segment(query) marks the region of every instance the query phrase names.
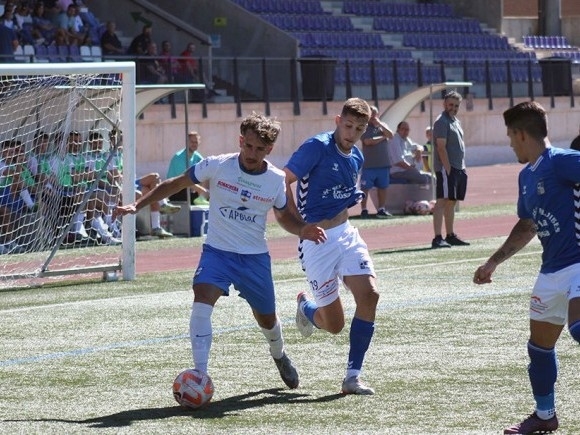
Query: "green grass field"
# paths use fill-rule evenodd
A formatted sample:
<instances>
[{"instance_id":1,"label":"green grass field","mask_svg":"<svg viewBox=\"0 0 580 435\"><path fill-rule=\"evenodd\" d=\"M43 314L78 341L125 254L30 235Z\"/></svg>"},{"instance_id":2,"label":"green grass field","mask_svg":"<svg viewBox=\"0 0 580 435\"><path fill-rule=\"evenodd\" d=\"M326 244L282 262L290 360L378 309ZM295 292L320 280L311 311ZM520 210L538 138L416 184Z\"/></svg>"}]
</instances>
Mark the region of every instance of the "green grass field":
<instances>
[{"instance_id":1,"label":"green grass field","mask_svg":"<svg viewBox=\"0 0 580 435\"><path fill-rule=\"evenodd\" d=\"M274 266L280 314L285 330L286 348L301 373L301 386L289 391L280 379L246 303L236 296L221 299L213 316L214 337L209 371L217 388L211 404L205 409L190 412L179 407L171 395L171 382L179 371L192 365L188 335L191 272L142 275L134 282L80 283L0 293L0 328L2 336L0 359L0 433L15 434L137 433L148 434L353 434L498 434L503 427L524 417L534 408L527 376L528 294L539 265L540 246L536 241L498 270L493 285L476 286L470 282L474 270L502 241L498 238L472 241L472 246L435 251L421 248L373 252L381 291L376 333L366 360L363 377L378 393L370 398L339 395L348 349L348 328L336 337L319 331L304 340L294 327L295 294L305 288L305 279L296 261L276 262ZM579 434L580 378L578 374L578 346L565 331L558 347L560 366L557 401L562 434ZM350 322L354 306L351 295L343 289L342 295Z\"/></svg>"}]
</instances>

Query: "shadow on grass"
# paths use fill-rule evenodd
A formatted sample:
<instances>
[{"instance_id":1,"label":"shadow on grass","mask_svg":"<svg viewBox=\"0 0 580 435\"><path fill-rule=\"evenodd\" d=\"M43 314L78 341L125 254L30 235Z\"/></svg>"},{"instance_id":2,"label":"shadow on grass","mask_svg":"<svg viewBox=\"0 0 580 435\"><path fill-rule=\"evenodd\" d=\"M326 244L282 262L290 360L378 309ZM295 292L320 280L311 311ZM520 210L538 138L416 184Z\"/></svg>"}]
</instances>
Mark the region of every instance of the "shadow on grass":
<instances>
[{"instance_id":1,"label":"shadow on grass","mask_svg":"<svg viewBox=\"0 0 580 435\"><path fill-rule=\"evenodd\" d=\"M192 410L177 406L128 410L104 416L81 420L53 419L44 419L0 420L4 422L45 422L68 423L82 425L93 428L129 427L135 421L160 420L175 417L181 417L186 416L198 419L217 419L233 415L240 411L253 408L263 407L267 405L314 403L321 403L333 401L342 398L344 394L335 394L313 398L311 395L283 389L276 388L256 391L231 397L217 401L212 401L207 407L196 410Z\"/></svg>"},{"instance_id":2,"label":"shadow on grass","mask_svg":"<svg viewBox=\"0 0 580 435\"><path fill-rule=\"evenodd\" d=\"M431 251L434 249L430 246L425 246L421 247L415 247L403 248L393 249L378 251L373 251L373 255L387 255L403 253L422 252L427 251Z\"/></svg>"}]
</instances>

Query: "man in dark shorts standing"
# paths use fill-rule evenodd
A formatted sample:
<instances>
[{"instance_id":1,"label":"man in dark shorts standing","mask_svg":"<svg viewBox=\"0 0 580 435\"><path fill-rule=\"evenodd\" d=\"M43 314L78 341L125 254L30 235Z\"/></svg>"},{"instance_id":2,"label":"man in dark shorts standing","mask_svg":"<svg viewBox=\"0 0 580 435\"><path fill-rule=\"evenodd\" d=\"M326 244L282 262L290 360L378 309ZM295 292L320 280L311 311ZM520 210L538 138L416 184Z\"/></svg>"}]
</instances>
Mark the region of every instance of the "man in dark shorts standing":
<instances>
[{"instance_id":1,"label":"man in dark shorts standing","mask_svg":"<svg viewBox=\"0 0 580 435\"><path fill-rule=\"evenodd\" d=\"M463 138L463 131L460 123L456 116L462 100L461 95L455 91L450 91L444 97L444 110L433 125L433 137L435 142L434 159L434 169L436 173L436 202L433 213L434 238L432 242L432 248L439 248L468 245L470 244L462 240L455 234L454 229L455 206L457 201L464 200L466 192L467 180L465 161L465 146ZM443 223L445 221L446 235L444 240L442 236Z\"/></svg>"}]
</instances>

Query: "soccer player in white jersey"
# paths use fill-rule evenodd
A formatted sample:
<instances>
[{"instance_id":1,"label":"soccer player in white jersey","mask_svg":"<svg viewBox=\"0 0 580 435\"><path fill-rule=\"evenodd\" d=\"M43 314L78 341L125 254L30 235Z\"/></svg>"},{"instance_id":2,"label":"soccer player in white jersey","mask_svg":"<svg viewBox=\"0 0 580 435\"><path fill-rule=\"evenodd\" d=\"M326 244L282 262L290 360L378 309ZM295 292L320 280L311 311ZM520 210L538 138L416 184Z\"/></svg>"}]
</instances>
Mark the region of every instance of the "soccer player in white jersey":
<instances>
[{"instance_id":1,"label":"soccer player in white jersey","mask_svg":"<svg viewBox=\"0 0 580 435\"><path fill-rule=\"evenodd\" d=\"M532 291L529 309L530 323L530 335L527 347L530 361L528 372L536 407L535 412L519 423L505 429L503 434L523 434L552 432L558 428L555 401L555 384L557 377L557 361L555 346L566 322L571 336L580 343L580 209L577 205L580 201L580 152L551 147L548 137L546 111L537 102L523 102L505 111L503 115L511 145L519 162L526 165L519 175L519 193L517 205L518 221L501 247L482 265L475 271L473 281L477 284L489 283L496 267L520 250L537 235L543 248L541 267Z\"/></svg>"},{"instance_id":2,"label":"soccer player in white jersey","mask_svg":"<svg viewBox=\"0 0 580 435\"><path fill-rule=\"evenodd\" d=\"M346 372L342 385L342 393L367 395L374 394L374 390L361 382L360 375L365 354L369 347L375 328L375 315L379 297L376 285L374 267L366 244L356 229L349 222L348 209L361 201L363 193L357 187L357 180L364 161L362 153L355 145L365 131L371 114L370 106L361 98L352 98L345 101L341 113L335 117L336 130L321 133L305 141L291 157L284 169L286 173L286 189L289 200L308 223L315 223L326 230L328 239L323 245L302 239L299 248L301 261L314 299L308 299L304 293L299 293L296 320L298 328L305 338L312 333L314 326L334 334L341 332L345 323L344 309L339 294L340 279L353 294L356 308L350 329L350 348ZM291 185L296 182L297 203L295 205Z\"/></svg>"},{"instance_id":3,"label":"soccer player in white jersey","mask_svg":"<svg viewBox=\"0 0 580 435\"><path fill-rule=\"evenodd\" d=\"M201 182L208 182L212 197L209 205L208 230L199 264L193 279L194 299L190 321L190 337L195 368L207 373L212 336L211 316L217 300L222 296L228 296L231 284L250 305L254 316L264 335L282 379L289 388L297 388L299 383L298 373L285 351L280 321L276 313L275 296L271 270L271 262L265 237L267 214L272 208L279 224L289 232L314 243L323 243L327 237L323 228L308 224L287 207L287 198L285 193L284 172L265 160L272 150L280 130L280 123L258 114L252 114L243 120L240 127L239 152L208 157L186 170L182 175L167 179L133 204L116 208L117 213L123 215L136 212L147 205Z\"/></svg>"}]
</instances>

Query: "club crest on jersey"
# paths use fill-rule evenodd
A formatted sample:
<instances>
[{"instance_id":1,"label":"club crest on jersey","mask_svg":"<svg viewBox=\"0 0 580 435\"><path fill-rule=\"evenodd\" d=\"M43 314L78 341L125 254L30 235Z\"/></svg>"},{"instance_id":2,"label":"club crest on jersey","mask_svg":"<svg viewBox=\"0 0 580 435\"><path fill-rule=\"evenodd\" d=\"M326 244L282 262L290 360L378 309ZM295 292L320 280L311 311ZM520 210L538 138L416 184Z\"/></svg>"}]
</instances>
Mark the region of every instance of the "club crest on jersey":
<instances>
[{"instance_id":1,"label":"club crest on jersey","mask_svg":"<svg viewBox=\"0 0 580 435\"><path fill-rule=\"evenodd\" d=\"M339 170L338 163L335 162L333 165L332 170L338 172Z\"/></svg>"},{"instance_id":2,"label":"club crest on jersey","mask_svg":"<svg viewBox=\"0 0 580 435\"><path fill-rule=\"evenodd\" d=\"M251 193L249 190L243 189L241 192L240 197L241 195L241 200L244 202L246 202L251 199L252 194Z\"/></svg>"},{"instance_id":3,"label":"club crest on jersey","mask_svg":"<svg viewBox=\"0 0 580 435\"><path fill-rule=\"evenodd\" d=\"M538 195L542 195L545 194L545 190L543 181L539 181L537 184L537 193Z\"/></svg>"}]
</instances>

